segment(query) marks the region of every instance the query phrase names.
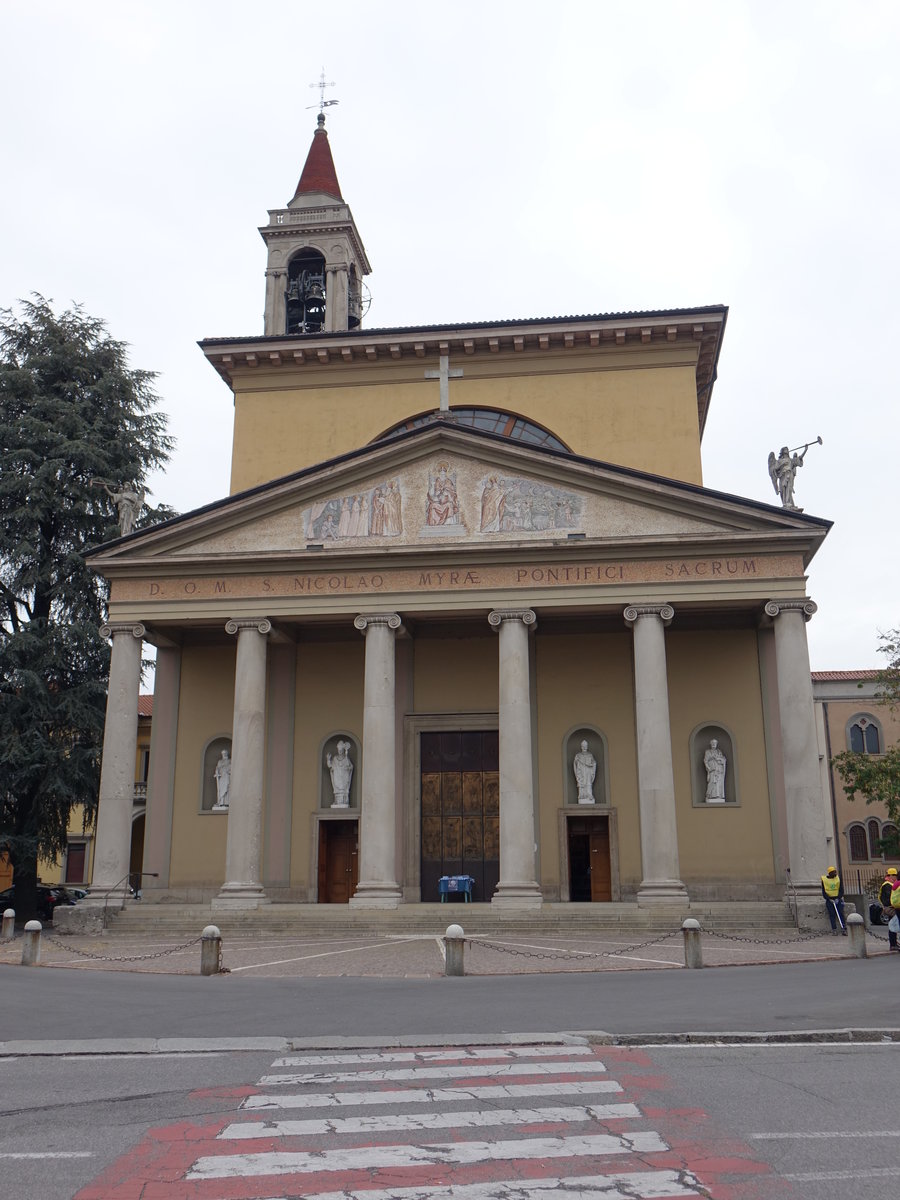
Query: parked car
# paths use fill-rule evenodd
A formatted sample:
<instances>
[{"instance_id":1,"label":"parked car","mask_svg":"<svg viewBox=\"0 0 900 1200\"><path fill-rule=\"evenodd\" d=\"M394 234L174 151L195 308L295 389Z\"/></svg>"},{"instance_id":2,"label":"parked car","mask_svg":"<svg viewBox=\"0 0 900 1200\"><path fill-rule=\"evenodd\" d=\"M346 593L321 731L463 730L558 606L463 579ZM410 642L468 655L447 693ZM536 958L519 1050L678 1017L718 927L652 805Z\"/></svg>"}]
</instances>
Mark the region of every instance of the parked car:
<instances>
[{"instance_id":1,"label":"parked car","mask_svg":"<svg viewBox=\"0 0 900 1200\"><path fill-rule=\"evenodd\" d=\"M43 921L51 921L56 907L60 904L65 905L74 904L75 900L61 894L65 889L54 888L40 883L37 887L37 901L36 908L38 918ZM18 912L19 907L16 903L16 884L0 893L0 913L9 907Z\"/></svg>"}]
</instances>

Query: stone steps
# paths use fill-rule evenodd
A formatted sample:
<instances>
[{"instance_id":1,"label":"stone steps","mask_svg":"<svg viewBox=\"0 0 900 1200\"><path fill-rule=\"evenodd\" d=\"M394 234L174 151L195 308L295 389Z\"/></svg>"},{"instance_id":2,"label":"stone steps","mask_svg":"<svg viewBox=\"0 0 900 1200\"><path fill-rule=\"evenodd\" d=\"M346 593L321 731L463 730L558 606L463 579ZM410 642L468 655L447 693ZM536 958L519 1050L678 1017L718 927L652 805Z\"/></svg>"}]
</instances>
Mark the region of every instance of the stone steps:
<instances>
[{"instance_id":1,"label":"stone steps","mask_svg":"<svg viewBox=\"0 0 900 1200\"><path fill-rule=\"evenodd\" d=\"M450 923L460 923L468 934L516 933L573 935L608 932L648 935L678 929L686 915L696 918L703 928L721 931L788 932L796 927L786 904L755 902L640 908L635 904L544 904L540 910L516 912L494 910L490 905L461 903L404 905L394 910L360 910L341 905L323 905L275 903L250 911L214 911L209 904L133 903L111 917L110 932L191 937L208 924L215 924L224 935L289 934L295 936L441 934Z\"/></svg>"}]
</instances>

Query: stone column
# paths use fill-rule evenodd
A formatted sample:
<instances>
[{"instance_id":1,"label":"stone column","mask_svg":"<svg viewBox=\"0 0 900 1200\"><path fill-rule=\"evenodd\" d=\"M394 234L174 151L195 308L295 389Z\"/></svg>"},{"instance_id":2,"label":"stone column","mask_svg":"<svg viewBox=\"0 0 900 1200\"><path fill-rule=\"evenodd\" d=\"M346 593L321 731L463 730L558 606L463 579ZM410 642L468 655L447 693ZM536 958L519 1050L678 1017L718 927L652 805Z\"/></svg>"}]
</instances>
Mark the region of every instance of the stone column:
<instances>
[{"instance_id":1,"label":"stone column","mask_svg":"<svg viewBox=\"0 0 900 1200\"><path fill-rule=\"evenodd\" d=\"M348 265L344 263L334 263L326 265L326 308L325 331L342 331L348 329Z\"/></svg>"},{"instance_id":2,"label":"stone column","mask_svg":"<svg viewBox=\"0 0 900 1200\"><path fill-rule=\"evenodd\" d=\"M144 627L140 624L111 622L100 629L101 636L113 638L103 746L95 849L90 893L83 903L104 905L107 901L114 909L127 894L127 877L129 872L136 761L138 709Z\"/></svg>"},{"instance_id":3,"label":"stone column","mask_svg":"<svg viewBox=\"0 0 900 1200\"><path fill-rule=\"evenodd\" d=\"M286 303L284 294L287 284L287 272L284 268L270 267L266 269L266 291L264 321L265 333L270 336L284 336L286 329Z\"/></svg>"},{"instance_id":4,"label":"stone column","mask_svg":"<svg viewBox=\"0 0 900 1200\"><path fill-rule=\"evenodd\" d=\"M674 777L673 773L664 630L674 617L673 607L666 605L628 606L624 611L624 620L633 630L635 701L642 864L643 877L638 893L638 903L684 903L688 892L679 877Z\"/></svg>"},{"instance_id":5,"label":"stone column","mask_svg":"<svg viewBox=\"0 0 900 1200\"><path fill-rule=\"evenodd\" d=\"M269 902L260 881L262 820L265 757L267 637L272 628L269 619L230 619L225 627L228 634L237 634L237 645L232 736L232 770L229 801L226 853L226 879L212 905L214 909L252 909Z\"/></svg>"},{"instance_id":6,"label":"stone column","mask_svg":"<svg viewBox=\"0 0 900 1200\"><path fill-rule=\"evenodd\" d=\"M401 617L395 613L380 614L361 614L355 618L354 625L365 637L365 658L362 769L360 796L360 819L359 884L349 904L359 908L396 908L402 898L396 875L397 817L396 772L395 649L395 633L401 626Z\"/></svg>"},{"instance_id":7,"label":"stone column","mask_svg":"<svg viewBox=\"0 0 900 1200\"><path fill-rule=\"evenodd\" d=\"M543 896L535 877L535 835L532 739L532 709L530 688L529 630L536 628L536 614L530 609L494 610L488 617L490 625L499 631L499 764L500 786L500 878L492 900L493 904L510 908L540 908Z\"/></svg>"},{"instance_id":8,"label":"stone column","mask_svg":"<svg viewBox=\"0 0 900 1200\"><path fill-rule=\"evenodd\" d=\"M827 866L827 827L824 796L821 787L813 696L805 624L818 609L811 600L771 601L765 605L765 614L774 622L777 687L782 738L785 803L787 820L789 864L792 882L801 896L807 896L818 906L822 905L820 878Z\"/></svg>"}]
</instances>

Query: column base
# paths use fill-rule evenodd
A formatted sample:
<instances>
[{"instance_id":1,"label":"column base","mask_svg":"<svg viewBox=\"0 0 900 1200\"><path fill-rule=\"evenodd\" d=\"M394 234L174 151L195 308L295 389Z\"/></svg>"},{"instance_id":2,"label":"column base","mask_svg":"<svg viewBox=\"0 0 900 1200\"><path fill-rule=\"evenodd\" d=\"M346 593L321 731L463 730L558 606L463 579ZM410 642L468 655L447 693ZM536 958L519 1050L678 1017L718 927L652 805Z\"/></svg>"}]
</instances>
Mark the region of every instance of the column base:
<instances>
[{"instance_id":1,"label":"column base","mask_svg":"<svg viewBox=\"0 0 900 1200\"><path fill-rule=\"evenodd\" d=\"M677 904L684 905L689 905L689 896L686 888L682 881L675 879L665 879L661 880L646 880L642 882L637 894L637 902L639 907L653 906L658 904L667 905Z\"/></svg>"},{"instance_id":2,"label":"column base","mask_svg":"<svg viewBox=\"0 0 900 1200\"><path fill-rule=\"evenodd\" d=\"M271 903L260 883L228 882L223 885L217 896L212 899L210 907L214 911L253 910L262 907Z\"/></svg>"},{"instance_id":3,"label":"column base","mask_svg":"<svg viewBox=\"0 0 900 1200\"><path fill-rule=\"evenodd\" d=\"M394 882L363 881L359 883L354 894L349 901L350 908L367 909L395 909L399 907L402 899L399 885Z\"/></svg>"},{"instance_id":4,"label":"column base","mask_svg":"<svg viewBox=\"0 0 900 1200\"><path fill-rule=\"evenodd\" d=\"M501 881L497 886L491 901L492 906L508 909L527 910L539 910L543 903L543 896L537 883L533 881L521 882L505 882Z\"/></svg>"},{"instance_id":5,"label":"column base","mask_svg":"<svg viewBox=\"0 0 900 1200\"><path fill-rule=\"evenodd\" d=\"M52 931L55 935L96 935L103 933L105 917L102 904L87 905L87 897L76 906L58 906L53 918Z\"/></svg>"}]
</instances>

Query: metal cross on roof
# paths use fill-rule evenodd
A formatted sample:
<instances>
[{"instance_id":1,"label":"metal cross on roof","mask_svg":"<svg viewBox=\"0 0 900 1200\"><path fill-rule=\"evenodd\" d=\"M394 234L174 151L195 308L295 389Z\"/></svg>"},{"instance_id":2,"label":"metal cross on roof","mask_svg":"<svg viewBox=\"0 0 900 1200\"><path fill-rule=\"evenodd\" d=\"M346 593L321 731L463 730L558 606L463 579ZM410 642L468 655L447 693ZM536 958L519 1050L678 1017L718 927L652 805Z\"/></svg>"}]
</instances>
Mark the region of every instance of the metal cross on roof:
<instances>
[{"instance_id":1,"label":"metal cross on roof","mask_svg":"<svg viewBox=\"0 0 900 1200\"><path fill-rule=\"evenodd\" d=\"M463 368L449 369L449 355L441 353L439 360L439 371L431 370L424 373L425 379L440 379L440 412L449 412L449 378L463 376Z\"/></svg>"},{"instance_id":2,"label":"metal cross on roof","mask_svg":"<svg viewBox=\"0 0 900 1200\"><path fill-rule=\"evenodd\" d=\"M333 81L326 81L325 72L323 67L320 78L317 82L310 83L308 86L312 89L318 87L320 91L320 100L318 105L308 106L310 108L318 107L321 114L325 107L336 105L340 102L336 99L332 100L325 100L325 88L336 86Z\"/></svg>"}]
</instances>

